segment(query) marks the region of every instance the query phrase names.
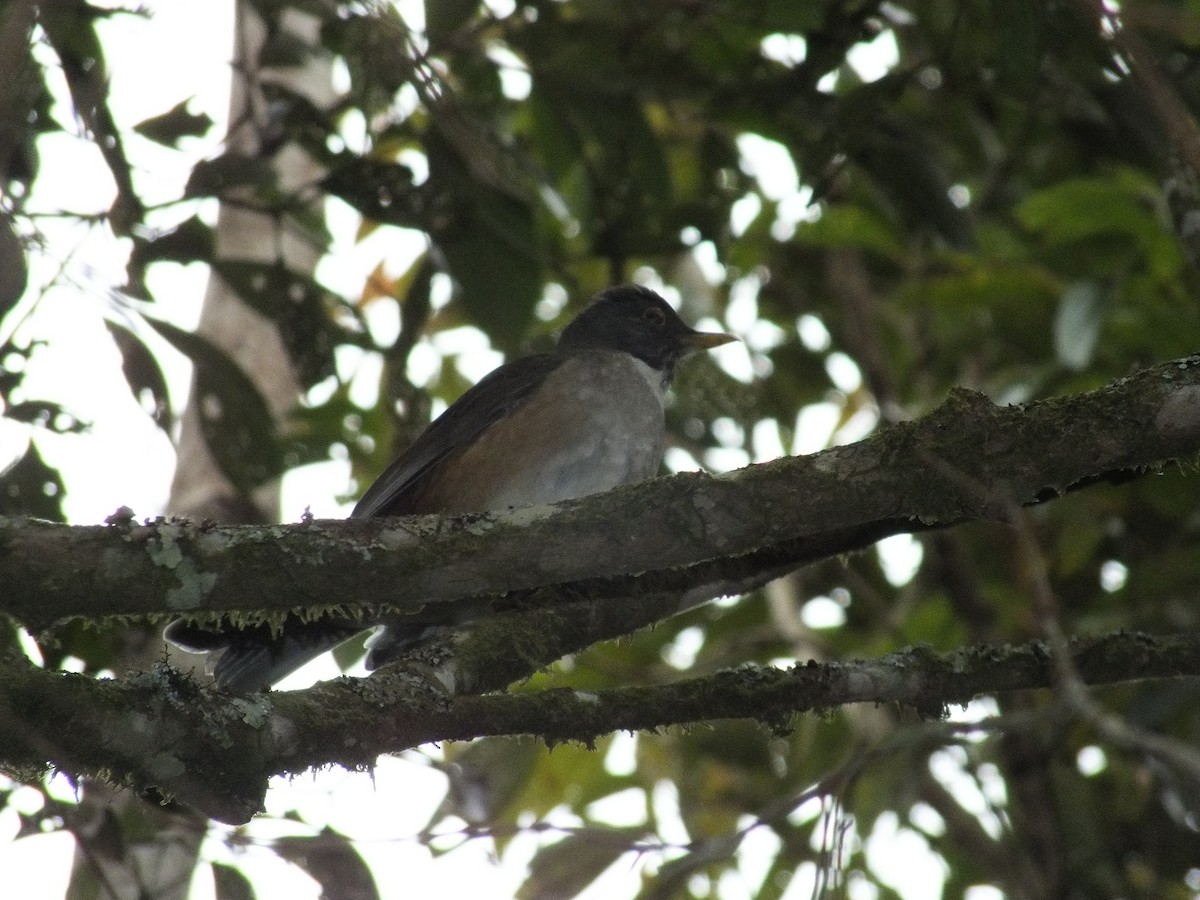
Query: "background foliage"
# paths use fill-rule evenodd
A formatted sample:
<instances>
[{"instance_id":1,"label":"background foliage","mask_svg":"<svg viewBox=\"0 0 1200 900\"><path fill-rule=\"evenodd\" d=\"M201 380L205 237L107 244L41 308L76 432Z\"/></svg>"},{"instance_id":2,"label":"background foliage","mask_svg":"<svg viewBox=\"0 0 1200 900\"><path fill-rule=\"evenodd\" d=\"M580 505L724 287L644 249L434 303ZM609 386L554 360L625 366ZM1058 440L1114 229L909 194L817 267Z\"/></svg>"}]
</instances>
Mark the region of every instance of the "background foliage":
<instances>
[{"instance_id":1,"label":"background foliage","mask_svg":"<svg viewBox=\"0 0 1200 900\"><path fill-rule=\"evenodd\" d=\"M1200 9L1188 2L1127 2L1112 16L1090 0L1056 3L649 0L639 3L429 1L422 30L382 3L254 0L268 28L263 61L286 67L329 53L345 76L331 108L273 84L260 154L230 149L195 165L175 201L149 212L124 148L141 140L174 146L213 127L185 103L144 122L115 121L107 102L103 28L133 12L67 1L0 9L0 190L0 348L4 433L21 439L0 484L0 513L61 518L62 479L39 448L50 431L85 441L93 412L26 390L23 377L51 335L27 326L41 286L27 292L26 260L42 252L40 218L25 207L39 180L64 177L40 165L40 142L65 131L91 140L112 174L114 205L93 224L127 239L125 295L90 297L110 329L131 394L169 435L180 406L162 366L171 349L186 356L223 413L204 419L204 436L233 485L247 494L289 469L345 453L361 486L421 427L428 407L463 392L471 366L445 358L424 383L414 383L410 356L442 333L470 324L506 355L541 347L595 290L631 277L664 288L692 321L709 315L743 336L746 350L688 366L669 414L672 466L734 467L781 452L816 449L925 412L962 384L1004 403L1085 390L1140 366L1197 350L1196 250L1185 225L1196 179ZM1200 895L1199 785L1145 755L1113 749L1045 693L981 702L986 728L919 723L903 710L850 708L769 728L743 721L617 740L635 764L618 765L612 752L494 739L429 752L452 786L422 841L440 829L487 835L502 854L515 831L545 829L521 896L574 896L617 859L642 865L642 896L776 896L821 882L854 897L894 897L903 881L872 841L936 859L926 897L989 884L1008 897L1183 897ZM812 566L756 595L707 606L621 643L598 646L538 678L585 689L668 680L750 661L875 656L914 642L941 648L1038 636L1027 547L999 525L922 535L908 551L912 572L874 551ZM1162 633L1196 629L1200 539L1194 474L1182 468L1081 492L1035 511L1033 533L1068 634L1132 628ZM279 328L306 400L284 429L273 428L257 386L214 344L172 325L171 302L146 286L153 267L200 262ZM268 212L279 232L323 250L330 242L313 197L357 211L361 238L384 228L421 236L423 252L400 273L383 259L358 296L342 296L285 264L216 256L212 197ZM1104 689L1098 698L1139 729L1200 740L1198 686L1181 681ZM377 889L352 847L330 831L273 844L337 896L372 896ZM47 666L73 658L89 671L121 667L122 629L69 628L38 637ZM94 852L98 839L64 800L20 815L22 834L65 827ZM118 857L146 838L139 804L108 814L105 851ZM326 173L299 193L281 189L277 154L298 146ZM593 804L624 791L641 812L617 827ZM376 404L356 403L351 383L382 356ZM233 867L215 867L218 897L250 896L251 884ZM296 11L319 21L319 47L289 25ZM77 896L100 891L83 865L72 882Z\"/></svg>"}]
</instances>

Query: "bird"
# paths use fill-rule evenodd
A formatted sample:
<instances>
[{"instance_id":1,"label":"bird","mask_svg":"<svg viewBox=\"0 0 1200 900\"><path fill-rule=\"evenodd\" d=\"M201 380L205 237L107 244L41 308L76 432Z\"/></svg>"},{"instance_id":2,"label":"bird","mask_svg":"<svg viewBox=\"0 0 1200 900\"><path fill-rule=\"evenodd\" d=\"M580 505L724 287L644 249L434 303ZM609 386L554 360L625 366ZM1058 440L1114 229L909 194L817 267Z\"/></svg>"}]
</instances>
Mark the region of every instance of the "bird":
<instances>
[{"instance_id":1,"label":"bird","mask_svg":"<svg viewBox=\"0 0 1200 900\"><path fill-rule=\"evenodd\" d=\"M575 499L655 476L661 464L665 434L664 399L679 363L688 355L736 340L732 334L692 330L660 295L643 285L625 284L603 290L563 330L553 352L530 355L501 365L460 396L368 487L351 513L351 518L482 512ZM370 671L402 655L405 651L481 612L474 607L437 603L409 616L390 616L376 624L336 618L304 621L292 616L281 626L237 627L226 619L216 623L181 619L168 624L163 637L187 651L206 653L217 688L242 695L264 690L310 660L376 625L377 631L367 642L366 666Z\"/></svg>"}]
</instances>

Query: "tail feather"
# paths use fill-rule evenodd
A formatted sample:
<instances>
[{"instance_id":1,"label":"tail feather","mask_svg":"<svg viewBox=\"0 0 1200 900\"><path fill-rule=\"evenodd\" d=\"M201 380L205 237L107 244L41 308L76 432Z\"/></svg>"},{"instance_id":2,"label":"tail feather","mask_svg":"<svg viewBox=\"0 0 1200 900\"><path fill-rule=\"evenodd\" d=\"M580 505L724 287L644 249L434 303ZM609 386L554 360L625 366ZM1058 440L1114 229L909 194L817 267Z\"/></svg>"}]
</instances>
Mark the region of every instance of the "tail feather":
<instances>
[{"instance_id":1,"label":"tail feather","mask_svg":"<svg viewBox=\"0 0 1200 900\"><path fill-rule=\"evenodd\" d=\"M483 615L489 608L488 601L460 601L430 605L411 615L388 617L377 623L361 623L344 619L324 619L308 622L291 617L280 627L273 629L267 625L238 627L228 620L200 624L177 619L164 630L164 639L191 652L208 654L207 667L219 688L235 693L251 693L264 690L315 658L362 633L373 624L381 626L367 643L366 668L373 670L400 657L406 652L457 626Z\"/></svg>"},{"instance_id":2,"label":"tail feather","mask_svg":"<svg viewBox=\"0 0 1200 900\"><path fill-rule=\"evenodd\" d=\"M237 629L229 625L203 625L177 620L166 627L164 638L190 652L208 652L207 666L219 688L236 693L250 693L264 690L313 659L365 631L361 624L332 620L320 620L311 622L291 621L275 633L266 625Z\"/></svg>"}]
</instances>

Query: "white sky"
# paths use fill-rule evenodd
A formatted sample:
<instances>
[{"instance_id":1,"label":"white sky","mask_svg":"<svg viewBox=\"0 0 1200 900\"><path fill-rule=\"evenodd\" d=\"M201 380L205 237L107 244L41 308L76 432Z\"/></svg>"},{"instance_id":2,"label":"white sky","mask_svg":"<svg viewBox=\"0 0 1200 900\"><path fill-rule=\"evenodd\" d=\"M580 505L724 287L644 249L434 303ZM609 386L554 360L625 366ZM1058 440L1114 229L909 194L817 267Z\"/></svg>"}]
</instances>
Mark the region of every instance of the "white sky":
<instances>
[{"instance_id":1,"label":"white sky","mask_svg":"<svg viewBox=\"0 0 1200 900\"><path fill-rule=\"evenodd\" d=\"M104 287L120 287L127 244L98 229L64 220L41 220L47 248L32 258L31 286L59 281L21 324L24 334L52 338L52 345L38 355L26 379L26 395L58 399L93 427L86 436L41 436L38 445L67 482L65 508L72 523L95 523L125 504L141 516L158 515L165 504L174 458L168 441L127 398L117 354L100 321ZM525 875L527 863L546 835L521 835L497 862L490 840L475 840L436 859L415 839L443 799L446 779L415 754L381 760L373 778L337 770L315 773L272 787L267 806L276 815L296 808L315 831L325 824L354 837L386 896L510 898ZM116 119L124 128L193 97L192 112L205 112L217 123L209 138L185 141L183 154L131 135L127 145L140 194L151 203L176 198L194 160L217 153L226 115L232 10L229 0L157 0L148 23L127 15L100 26L111 74L111 100ZM93 212L109 208L113 183L97 151L85 140L53 135L41 142L41 175L31 208L43 211ZM0 866L7 888L26 900L62 897L69 875L70 836L53 833L12 843L17 821L12 809L0 813ZM943 875L919 830L890 819L865 838L868 857L911 900L940 897ZM752 134L738 139L746 170L759 180L764 197L777 203L776 236L784 237L812 212L809 196L784 148ZM420 248L387 247L397 232L383 228L364 245L354 242L355 218L332 203L333 262L325 261L318 275L331 287L352 296L381 256L410 256ZM264 899L317 897L317 887L304 873L265 850L230 851L216 827L204 849L205 858L241 866ZM719 359L734 376L748 380L757 373L746 346L763 350L779 340L778 328L758 321L754 282L735 287L724 326L742 335L746 344L726 349ZM335 497L347 488L347 467L334 462L294 476L285 485L284 518L296 519L307 505L320 517L345 513ZM162 265L153 268L151 287L182 325L194 323L205 286L203 268ZM718 889L722 898L748 897L757 890L779 841L762 828L751 835ZM731 468L783 454L777 424L760 423L745 450L735 424L717 423L731 445L704 460L710 467ZM801 411L793 452L812 452L831 443L840 413L838 405L824 402ZM644 861L628 853L582 896L595 899L633 895L639 888ZM417 354L417 366L434 364L438 354L474 347L472 378L500 362L478 332L467 330ZM880 76L896 61L895 39L887 31L856 55L855 64L868 81ZM675 840L687 841L673 786L664 782L651 798L657 820ZM892 540L887 575L898 584L908 580L919 561L919 545L904 536ZM644 804L635 798L605 800L604 817L620 825L644 821ZM802 38L780 35L764 44L764 53L793 64L804 58ZM0 425L0 465L20 453L29 432ZM816 598L810 611L814 628L837 625L842 611L830 598ZM859 376L850 359L834 357L829 372L837 386L853 391ZM621 736L607 759L614 772L633 767L634 738ZM247 829L262 840L285 833L309 833L302 826L265 819ZM698 246L697 266L713 282L724 276L710 248ZM793 880L785 897L808 897L816 874L810 865ZM799 322L804 342L814 347L829 338L818 321ZM178 358L166 373L183 398L188 366ZM870 418L844 426L836 441L853 440L874 425ZM201 874L191 896L204 900L213 896L211 880ZM851 883L847 895L856 900L874 896L868 884ZM579 824L564 807L547 818L566 826ZM336 674L328 659L300 679ZM753 215L762 201L749 197L734 218ZM668 461L677 468L695 467L696 461L677 455ZM70 798L65 781L55 778L50 792ZM179 221L185 212L162 212L160 224ZM27 791L13 805L36 804L36 792ZM981 888L969 900L994 897ZM69 111L58 108L59 121L70 122ZM418 20L422 6L406 4Z\"/></svg>"}]
</instances>

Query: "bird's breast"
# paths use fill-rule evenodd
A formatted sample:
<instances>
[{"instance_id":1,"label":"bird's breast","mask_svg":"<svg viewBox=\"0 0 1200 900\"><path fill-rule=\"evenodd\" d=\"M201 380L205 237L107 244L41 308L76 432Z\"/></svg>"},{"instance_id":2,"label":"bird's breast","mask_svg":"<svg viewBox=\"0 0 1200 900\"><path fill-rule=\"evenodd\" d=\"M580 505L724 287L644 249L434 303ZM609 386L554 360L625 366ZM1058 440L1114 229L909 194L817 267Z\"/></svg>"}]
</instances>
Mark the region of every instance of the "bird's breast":
<instances>
[{"instance_id":1,"label":"bird's breast","mask_svg":"<svg viewBox=\"0 0 1200 900\"><path fill-rule=\"evenodd\" d=\"M476 511L555 502L581 497L653 476L658 470L664 445L663 375L629 354L611 351L589 351L573 355L553 371L527 402L492 425L454 461L455 478L442 479L423 505L433 504L442 511Z\"/></svg>"}]
</instances>

